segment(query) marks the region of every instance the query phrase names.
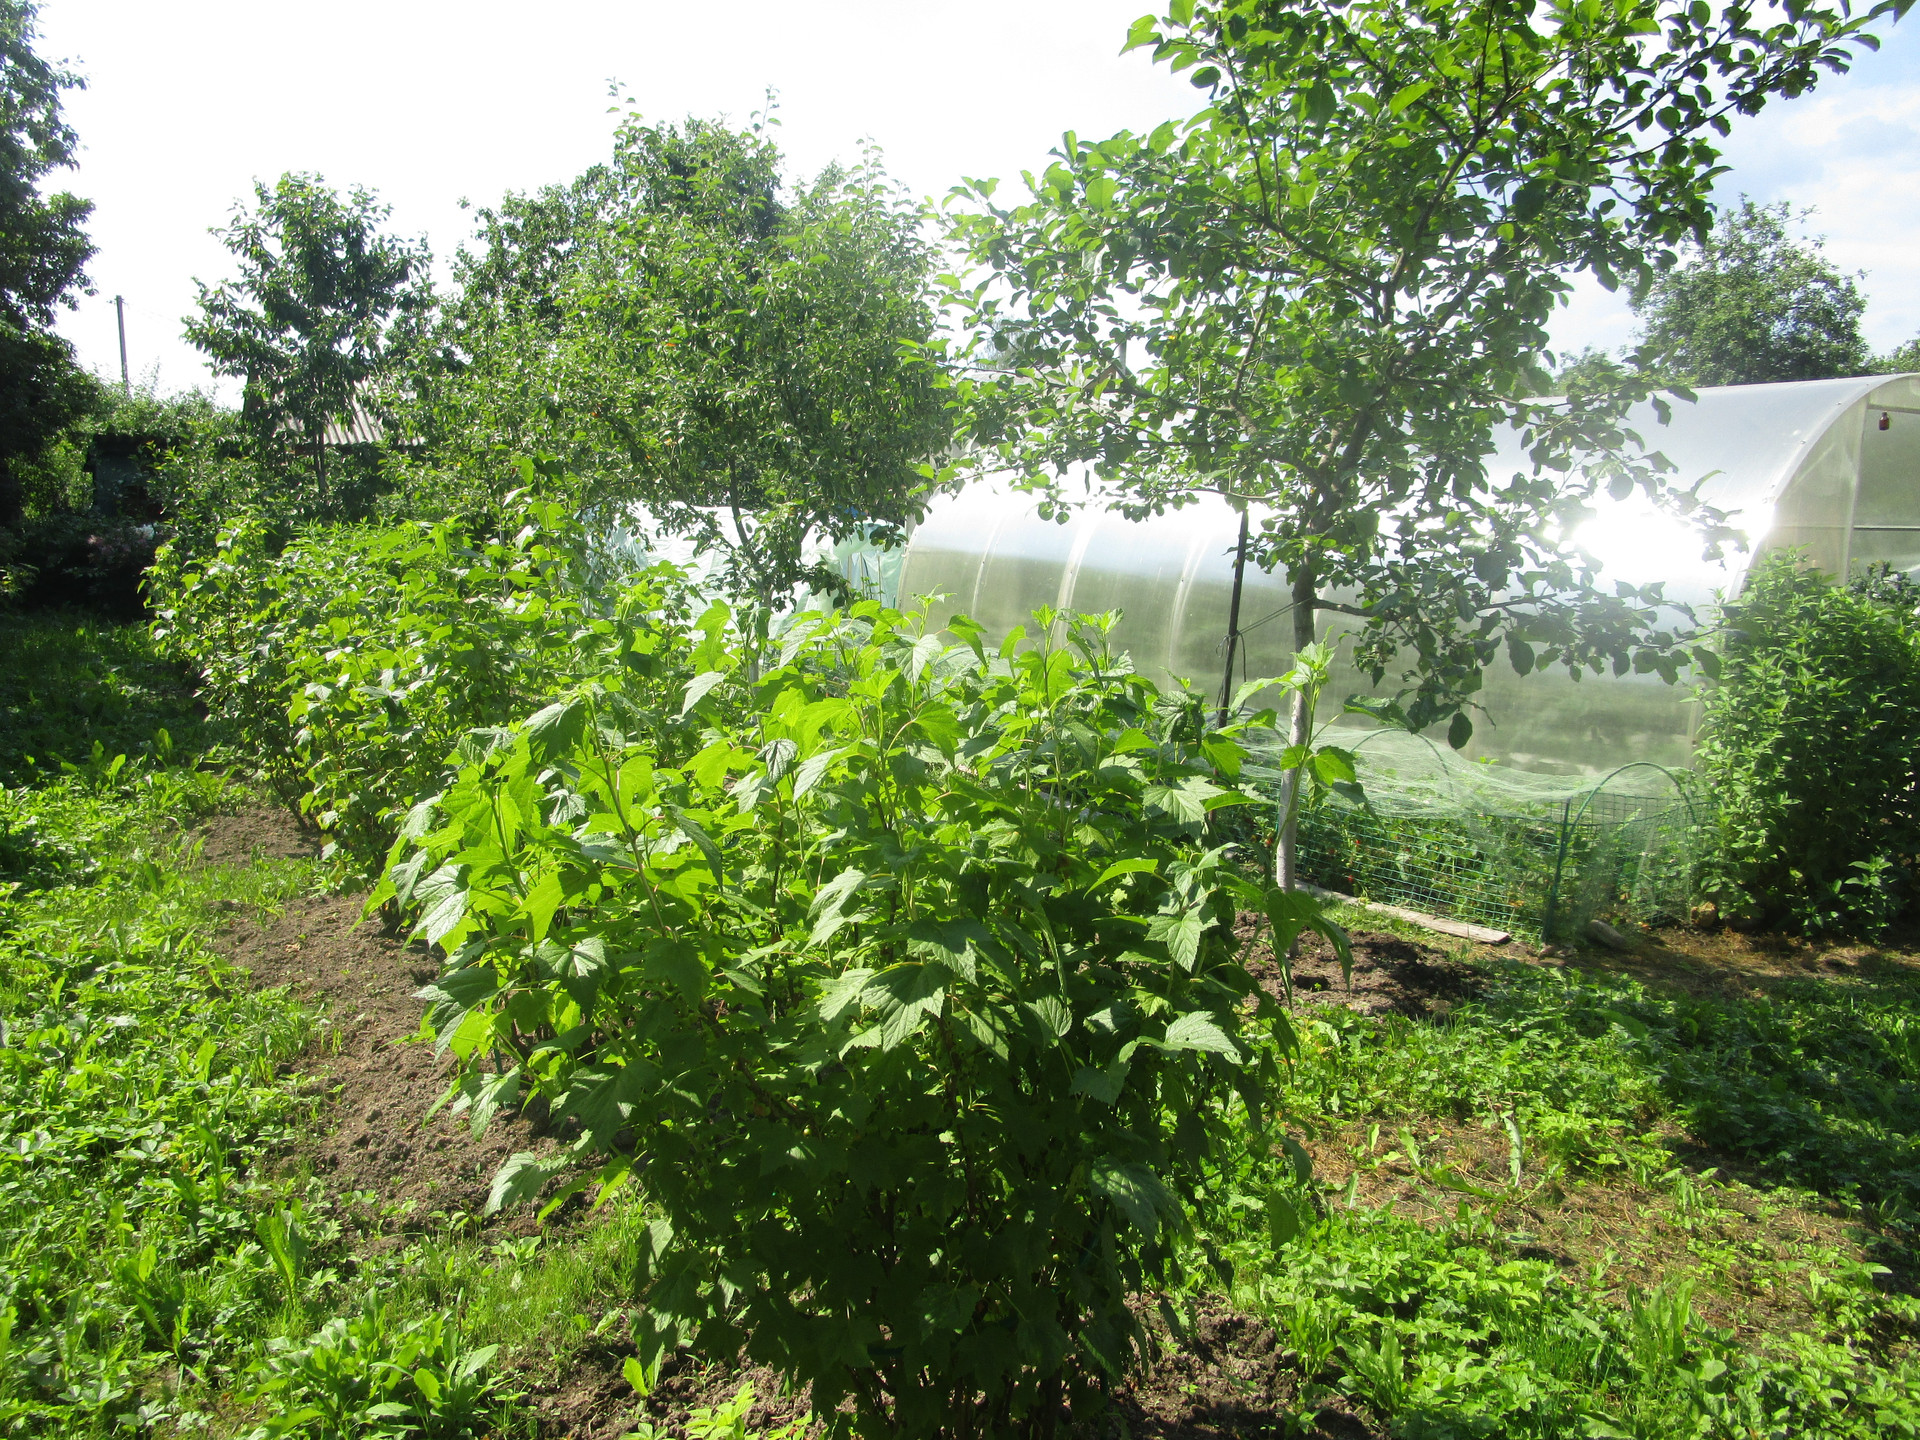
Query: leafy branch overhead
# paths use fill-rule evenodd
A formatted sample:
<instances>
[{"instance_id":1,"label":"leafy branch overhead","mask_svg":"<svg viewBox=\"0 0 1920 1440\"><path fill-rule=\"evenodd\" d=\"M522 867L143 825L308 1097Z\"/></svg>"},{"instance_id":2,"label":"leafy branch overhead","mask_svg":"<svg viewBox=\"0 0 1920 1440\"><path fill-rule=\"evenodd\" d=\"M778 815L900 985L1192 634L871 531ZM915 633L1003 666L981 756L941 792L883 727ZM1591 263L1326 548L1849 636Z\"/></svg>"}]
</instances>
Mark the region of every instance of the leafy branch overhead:
<instances>
[{"instance_id":1,"label":"leafy branch overhead","mask_svg":"<svg viewBox=\"0 0 1920 1440\"><path fill-rule=\"evenodd\" d=\"M1208 490L1259 508L1252 558L1292 578L1296 650L1316 639L1321 612L1347 613L1364 627L1358 656L1376 675L1401 677L1400 712L1415 727L1463 714L1486 666L1508 649L1531 665L1675 667L1683 636L1662 626L1660 590L1610 587L1565 545L1593 495L1643 492L1701 522L1705 544L1730 538L1658 454L1659 434L1632 434L1620 419L1655 383L1634 371L1607 370L1546 401L1549 322L1579 273L1641 287L1709 226L1718 137L1773 96L1797 96L1872 40L1865 27L1905 10L1893 0L1862 14L1819 4L1778 11L1655 0L1547 5L1439 0L1250 0L1182 4L1135 24L1128 45L1189 76L1206 103L1190 120L1092 142L1070 133L1022 202L1001 205L991 180L958 190L950 222L975 271L946 278L951 304L976 336L959 389L989 463L1014 466L1056 503L1070 503L1061 475L1089 462L1133 515L1155 514ZM1513 471L1488 466L1501 426L1516 430L1529 460Z\"/></svg>"}]
</instances>

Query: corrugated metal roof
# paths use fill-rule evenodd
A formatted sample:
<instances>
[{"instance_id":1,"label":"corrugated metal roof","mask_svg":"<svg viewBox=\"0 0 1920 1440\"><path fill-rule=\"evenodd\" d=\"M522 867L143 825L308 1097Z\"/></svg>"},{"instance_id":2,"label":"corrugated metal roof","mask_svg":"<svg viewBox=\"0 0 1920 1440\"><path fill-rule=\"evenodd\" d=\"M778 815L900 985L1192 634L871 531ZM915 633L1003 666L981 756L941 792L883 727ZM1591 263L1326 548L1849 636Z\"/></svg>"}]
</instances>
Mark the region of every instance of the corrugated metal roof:
<instances>
[{"instance_id":1,"label":"corrugated metal roof","mask_svg":"<svg viewBox=\"0 0 1920 1440\"><path fill-rule=\"evenodd\" d=\"M356 399L347 415L329 422L323 434L323 444L331 446L358 445L377 445L385 443L387 438L384 428Z\"/></svg>"},{"instance_id":2,"label":"corrugated metal roof","mask_svg":"<svg viewBox=\"0 0 1920 1440\"><path fill-rule=\"evenodd\" d=\"M372 388L363 386L353 401L347 414L329 421L323 432L322 443L328 446L380 445L396 441L396 437L390 437L381 421L373 415L367 403ZM305 432L291 422L283 421L279 431L297 444L307 444Z\"/></svg>"}]
</instances>

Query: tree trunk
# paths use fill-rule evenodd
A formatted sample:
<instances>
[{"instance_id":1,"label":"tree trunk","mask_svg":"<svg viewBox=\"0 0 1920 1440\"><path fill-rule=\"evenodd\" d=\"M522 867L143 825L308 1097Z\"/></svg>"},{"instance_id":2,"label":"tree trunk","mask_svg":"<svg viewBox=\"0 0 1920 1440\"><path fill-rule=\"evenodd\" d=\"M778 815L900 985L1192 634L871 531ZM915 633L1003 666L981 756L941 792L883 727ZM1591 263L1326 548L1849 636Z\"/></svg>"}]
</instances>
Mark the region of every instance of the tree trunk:
<instances>
[{"instance_id":1,"label":"tree trunk","mask_svg":"<svg viewBox=\"0 0 1920 1440\"><path fill-rule=\"evenodd\" d=\"M1282 820L1275 853L1275 882L1280 889L1290 891L1298 887L1296 844L1298 816L1294 798L1304 777L1297 768L1282 778L1280 801ZM1293 645L1296 654L1317 640L1317 576L1311 560L1302 560L1290 575ZM1303 690L1295 694L1290 713L1288 740L1290 747L1309 743L1309 698Z\"/></svg>"},{"instance_id":2,"label":"tree trunk","mask_svg":"<svg viewBox=\"0 0 1920 1440\"><path fill-rule=\"evenodd\" d=\"M312 444L316 470L316 484L318 500L323 510L328 506L329 501L325 470L325 450L324 431L325 423L323 419L317 430L309 424L308 431Z\"/></svg>"}]
</instances>

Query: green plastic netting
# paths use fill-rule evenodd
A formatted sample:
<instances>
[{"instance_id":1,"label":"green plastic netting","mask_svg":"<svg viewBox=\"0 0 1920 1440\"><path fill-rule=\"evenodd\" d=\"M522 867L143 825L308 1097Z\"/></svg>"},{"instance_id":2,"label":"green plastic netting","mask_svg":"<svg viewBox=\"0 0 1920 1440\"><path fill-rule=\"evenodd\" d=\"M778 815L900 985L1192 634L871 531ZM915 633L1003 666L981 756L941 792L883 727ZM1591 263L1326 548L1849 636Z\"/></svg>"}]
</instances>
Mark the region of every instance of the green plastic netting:
<instances>
[{"instance_id":1,"label":"green plastic netting","mask_svg":"<svg viewBox=\"0 0 1920 1440\"><path fill-rule=\"evenodd\" d=\"M1467 759L1423 736L1382 729L1353 735L1331 732L1320 737L1352 748L1365 804L1332 795L1303 809L1297 842L1301 873L1310 883L1343 893L1500 928L1536 942L1579 935L1591 919L1657 924L1686 918L1711 806L1690 773L1643 761L1600 776L1549 776ZM1278 800L1283 776L1269 764L1254 764L1248 773ZM1278 745L1256 749L1256 759L1276 759Z\"/></svg>"}]
</instances>

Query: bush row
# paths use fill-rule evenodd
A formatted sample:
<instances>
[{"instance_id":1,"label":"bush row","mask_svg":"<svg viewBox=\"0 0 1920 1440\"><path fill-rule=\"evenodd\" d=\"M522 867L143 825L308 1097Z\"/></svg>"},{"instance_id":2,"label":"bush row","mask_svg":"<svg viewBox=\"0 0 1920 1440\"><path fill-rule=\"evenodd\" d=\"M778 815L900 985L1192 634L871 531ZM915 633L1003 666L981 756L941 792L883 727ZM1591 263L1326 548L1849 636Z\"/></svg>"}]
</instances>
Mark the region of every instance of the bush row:
<instances>
[{"instance_id":1,"label":"bush row","mask_svg":"<svg viewBox=\"0 0 1920 1440\"><path fill-rule=\"evenodd\" d=\"M1265 913L1278 955L1307 924L1341 937L1308 903L1249 877L1214 831L1214 817L1244 802L1237 729L1212 729L1198 696L1160 693L1107 647L1113 616L1039 620L994 651L963 616L947 623L959 646L872 600L768 630L696 600L671 570L607 576L570 517L535 505L511 538L487 540L446 525L315 532L276 555L243 525L199 565L162 563L158 624L286 796L298 798L343 849L386 870L373 895L446 957L429 1020L463 1063L456 1104L476 1122L537 1095L577 1143L553 1164L516 1155L495 1179L495 1205L638 1180L659 1218L645 1234L642 1374L678 1345L751 1354L810 1386L817 1415L874 1434L998 1433L1111 1383L1145 1343L1129 1295L1175 1276L1205 1180L1272 1122L1266 1106L1292 1031L1247 973L1237 913ZM1288 1198L1266 1200L1276 1236L1299 1229Z\"/></svg>"}]
</instances>

